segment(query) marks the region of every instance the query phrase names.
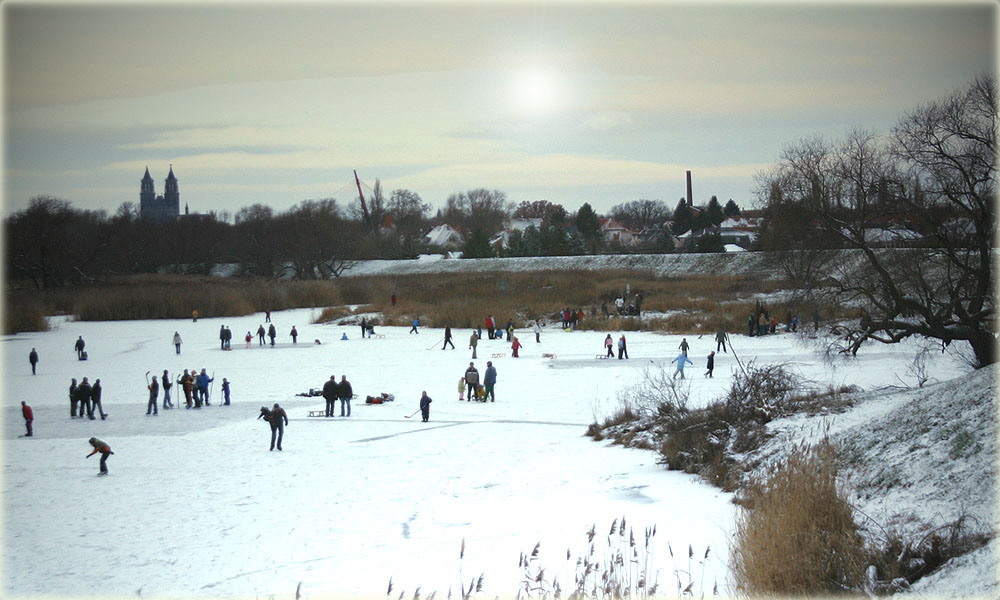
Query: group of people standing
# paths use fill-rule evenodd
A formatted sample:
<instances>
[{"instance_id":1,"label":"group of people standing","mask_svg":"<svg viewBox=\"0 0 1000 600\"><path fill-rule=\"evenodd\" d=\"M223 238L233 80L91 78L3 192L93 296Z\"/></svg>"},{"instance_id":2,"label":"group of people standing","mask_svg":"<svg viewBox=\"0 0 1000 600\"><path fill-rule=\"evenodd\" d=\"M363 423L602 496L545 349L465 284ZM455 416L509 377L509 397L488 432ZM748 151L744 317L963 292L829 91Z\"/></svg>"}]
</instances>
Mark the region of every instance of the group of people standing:
<instances>
[{"instance_id":1,"label":"group of people standing","mask_svg":"<svg viewBox=\"0 0 1000 600\"><path fill-rule=\"evenodd\" d=\"M199 373L197 369L185 369L182 374L177 377L176 382L180 387L185 397L185 409L198 408L210 405L210 390L209 385L214 381L214 377L208 376L207 369L202 368ZM172 386L168 372L164 369L161 379L164 392L163 409L175 408L170 399L170 390ZM149 386L150 392L149 404L147 410L147 414L157 414L156 405L157 392L160 386L155 376ZM231 389L230 382L223 377L222 388L224 399L221 405L230 405L230 397Z\"/></svg>"},{"instance_id":2,"label":"group of people standing","mask_svg":"<svg viewBox=\"0 0 1000 600\"><path fill-rule=\"evenodd\" d=\"M623 333L617 341L617 346L618 352L617 356L619 360L624 359L628 359L627 342L625 335ZM614 358L615 354L614 350L615 344L610 333L608 333L604 341L604 344L606 351L604 358Z\"/></svg>"},{"instance_id":3,"label":"group of people standing","mask_svg":"<svg viewBox=\"0 0 1000 600\"><path fill-rule=\"evenodd\" d=\"M474 362L470 362L468 367L458 384L459 398L460 401L464 400L466 391L470 402L474 400L486 402L488 397L490 402L495 402L495 387L497 379L497 371L491 360L488 362L481 385L479 372L475 367Z\"/></svg>"},{"instance_id":4,"label":"group of people standing","mask_svg":"<svg viewBox=\"0 0 1000 600\"><path fill-rule=\"evenodd\" d=\"M353 390L350 382L346 379L346 375L342 375L339 383L337 382L336 375L331 375L329 380L325 383L322 390L322 394L326 402L325 417L335 417L336 400L340 399L340 417L351 417L351 400L353 396Z\"/></svg>"},{"instance_id":5,"label":"group of people standing","mask_svg":"<svg viewBox=\"0 0 1000 600\"><path fill-rule=\"evenodd\" d=\"M93 385L90 384L87 377L83 377L79 385L75 378L71 379L69 394L71 406L71 418L82 418L86 417L95 421L95 410L104 421L107 417L101 402L102 390L100 379L96 379Z\"/></svg>"}]
</instances>

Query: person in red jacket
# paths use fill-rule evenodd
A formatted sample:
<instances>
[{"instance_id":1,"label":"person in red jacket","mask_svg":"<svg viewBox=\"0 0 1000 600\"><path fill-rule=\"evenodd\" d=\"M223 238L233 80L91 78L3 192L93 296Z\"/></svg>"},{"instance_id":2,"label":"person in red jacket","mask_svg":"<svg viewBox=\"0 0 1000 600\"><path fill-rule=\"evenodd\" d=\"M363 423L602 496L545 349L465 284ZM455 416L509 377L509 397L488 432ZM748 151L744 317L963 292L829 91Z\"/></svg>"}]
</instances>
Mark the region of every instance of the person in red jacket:
<instances>
[{"instance_id":1,"label":"person in red jacket","mask_svg":"<svg viewBox=\"0 0 1000 600\"><path fill-rule=\"evenodd\" d=\"M100 463L100 468L99 475L105 475L109 472L106 463L108 456L114 454L106 443L93 437L89 439L90 445L94 448L92 452L86 456L87 458L99 452L101 453L102 457Z\"/></svg>"},{"instance_id":2,"label":"person in red jacket","mask_svg":"<svg viewBox=\"0 0 1000 600\"><path fill-rule=\"evenodd\" d=\"M24 437L30 437L33 435L32 428L33 415L32 410L26 403L25 401L21 401L22 409L22 414L24 418L27 431Z\"/></svg>"},{"instance_id":3,"label":"person in red jacket","mask_svg":"<svg viewBox=\"0 0 1000 600\"><path fill-rule=\"evenodd\" d=\"M518 351L522 346L519 340L516 336L514 338L513 336L512 351L513 351L512 355L513 359L518 357Z\"/></svg>"}]
</instances>

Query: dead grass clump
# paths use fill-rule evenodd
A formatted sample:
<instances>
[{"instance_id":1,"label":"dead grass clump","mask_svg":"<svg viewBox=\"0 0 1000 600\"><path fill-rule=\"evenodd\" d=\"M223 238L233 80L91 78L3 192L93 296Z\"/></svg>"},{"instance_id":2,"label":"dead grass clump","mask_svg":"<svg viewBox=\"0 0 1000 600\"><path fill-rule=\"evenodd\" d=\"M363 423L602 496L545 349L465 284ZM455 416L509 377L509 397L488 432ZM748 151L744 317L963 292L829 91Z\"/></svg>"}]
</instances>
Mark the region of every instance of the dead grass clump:
<instances>
[{"instance_id":1,"label":"dead grass clump","mask_svg":"<svg viewBox=\"0 0 1000 600\"><path fill-rule=\"evenodd\" d=\"M964 515L954 521L925 533L920 539L906 541L900 534L888 533L880 545L871 551L870 560L875 569L869 576L868 587L873 593L884 594L901 591L919 579L931 573L953 558L969 553L987 544L992 537L992 533L974 518Z\"/></svg>"},{"instance_id":2,"label":"dead grass clump","mask_svg":"<svg viewBox=\"0 0 1000 600\"><path fill-rule=\"evenodd\" d=\"M713 402L705 407L680 413L676 418L666 421L663 428L664 436L658 450L663 464L670 470L678 470L699 475L714 485L728 491L734 490L738 477L735 468L737 464L728 449L738 433L724 402Z\"/></svg>"},{"instance_id":3,"label":"dead grass clump","mask_svg":"<svg viewBox=\"0 0 1000 600\"><path fill-rule=\"evenodd\" d=\"M736 373L725 400L728 410L737 421L763 424L790 411L790 402L795 391L801 383L800 378L792 373L783 365L779 364L758 367L750 360L744 368Z\"/></svg>"},{"instance_id":4,"label":"dead grass clump","mask_svg":"<svg viewBox=\"0 0 1000 600\"><path fill-rule=\"evenodd\" d=\"M752 478L745 491L744 501L747 506L736 519L730 562L737 591L750 596L800 596L838 593L861 590L863 581L866 551L853 517L853 512L843 492L838 488L836 463L832 446L825 442L813 447L803 446L792 449L787 458Z\"/></svg>"},{"instance_id":5,"label":"dead grass clump","mask_svg":"<svg viewBox=\"0 0 1000 600\"><path fill-rule=\"evenodd\" d=\"M39 306L28 304L16 303L5 311L3 326L3 334L14 334L22 332L35 331L47 331L49 327L43 310Z\"/></svg>"}]
</instances>

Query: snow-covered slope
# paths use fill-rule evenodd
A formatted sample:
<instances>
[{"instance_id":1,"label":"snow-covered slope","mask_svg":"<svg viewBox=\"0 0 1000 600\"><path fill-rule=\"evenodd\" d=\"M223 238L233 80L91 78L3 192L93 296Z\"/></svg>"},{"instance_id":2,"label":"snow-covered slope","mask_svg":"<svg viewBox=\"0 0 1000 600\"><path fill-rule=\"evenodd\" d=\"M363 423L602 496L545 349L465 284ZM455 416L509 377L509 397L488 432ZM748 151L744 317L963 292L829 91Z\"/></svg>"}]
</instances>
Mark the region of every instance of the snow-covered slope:
<instances>
[{"instance_id":1,"label":"snow-covered slope","mask_svg":"<svg viewBox=\"0 0 1000 600\"><path fill-rule=\"evenodd\" d=\"M997 369L983 368L967 375L913 389L884 388L856 395L854 407L843 413L818 417L796 416L771 422L768 429L777 435L756 454L771 459L780 458L794 442L805 440L816 442L826 435L838 446L843 463L842 474L863 528L875 539L884 538L887 532L913 544L933 530L963 518L972 529L996 532L997 471ZM933 596L996 598L1000 593L996 539L985 547L951 561L937 573L917 582L912 591Z\"/></svg>"}]
</instances>

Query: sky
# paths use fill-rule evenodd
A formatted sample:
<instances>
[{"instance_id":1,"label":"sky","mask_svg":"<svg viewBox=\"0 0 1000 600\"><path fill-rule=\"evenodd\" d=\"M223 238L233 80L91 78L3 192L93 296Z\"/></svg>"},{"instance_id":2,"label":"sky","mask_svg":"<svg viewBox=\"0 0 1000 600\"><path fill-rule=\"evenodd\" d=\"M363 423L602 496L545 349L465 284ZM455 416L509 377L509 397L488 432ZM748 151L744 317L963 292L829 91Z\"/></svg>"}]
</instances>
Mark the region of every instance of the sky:
<instances>
[{"instance_id":1,"label":"sky","mask_svg":"<svg viewBox=\"0 0 1000 600\"><path fill-rule=\"evenodd\" d=\"M114 211L124 202L138 203L140 182L147 165L160 195L170 166L178 179L181 200L192 212L229 211L260 202L281 212L304 200L335 197L343 204L354 201L353 170L369 187L379 180L386 195L399 188L413 191L434 208L443 207L449 195L479 188L501 190L511 202L547 200L573 211L587 201L599 214L634 199L663 200L673 207L686 192L685 172L691 170L695 205L716 196L748 208L756 204L755 176L775 162L784 146L816 134L835 141L855 127L884 132L909 111L943 97L996 68L996 5L992 2L683 3L661 2L309 2L277 5L249 2L66 2L16 1L3 3L3 211L8 216L41 194L66 199L76 208Z\"/></svg>"}]
</instances>

